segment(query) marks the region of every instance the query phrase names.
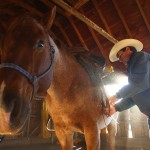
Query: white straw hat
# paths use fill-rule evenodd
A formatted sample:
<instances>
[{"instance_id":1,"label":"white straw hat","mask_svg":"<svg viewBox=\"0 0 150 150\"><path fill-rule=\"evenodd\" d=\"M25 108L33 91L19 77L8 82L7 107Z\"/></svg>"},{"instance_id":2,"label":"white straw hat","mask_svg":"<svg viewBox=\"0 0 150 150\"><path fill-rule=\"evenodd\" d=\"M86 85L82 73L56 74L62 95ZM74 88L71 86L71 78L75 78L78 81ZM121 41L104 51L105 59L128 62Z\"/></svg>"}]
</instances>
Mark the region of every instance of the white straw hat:
<instances>
[{"instance_id":1,"label":"white straw hat","mask_svg":"<svg viewBox=\"0 0 150 150\"><path fill-rule=\"evenodd\" d=\"M111 62L114 62L119 60L116 55L117 55L118 51L126 47L130 46L134 47L137 51L141 51L143 49L143 45L142 42L138 41L140 40L132 39L125 39L123 40L122 40L116 43L112 48L109 55L109 58Z\"/></svg>"}]
</instances>

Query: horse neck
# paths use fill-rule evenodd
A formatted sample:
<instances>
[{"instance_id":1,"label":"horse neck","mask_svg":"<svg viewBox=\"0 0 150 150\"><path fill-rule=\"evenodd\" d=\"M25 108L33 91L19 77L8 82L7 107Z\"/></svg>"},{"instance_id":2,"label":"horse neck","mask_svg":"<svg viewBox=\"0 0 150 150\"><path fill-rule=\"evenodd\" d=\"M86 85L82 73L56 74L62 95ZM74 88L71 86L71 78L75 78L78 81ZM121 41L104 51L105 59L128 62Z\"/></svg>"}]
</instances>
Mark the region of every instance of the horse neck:
<instances>
[{"instance_id":1,"label":"horse neck","mask_svg":"<svg viewBox=\"0 0 150 150\"><path fill-rule=\"evenodd\" d=\"M54 78L58 79L56 80L63 84L67 84L69 85L69 84L74 77L76 76L78 71L76 69L78 68L76 68L78 65L72 57L71 55L69 56L70 55L63 53L65 52L58 52L56 55L56 60L54 68L55 68L54 71Z\"/></svg>"},{"instance_id":2,"label":"horse neck","mask_svg":"<svg viewBox=\"0 0 150 150\"><path fill-rule=\"evenodd\" d=\"M54 54L56 54L55 61L53 76L53 78L51 86L50 87L52 93L52 91L54 92L61 97L64 93L69 93L69 92L74 90L75 91L73 88L75 87L77 88L90 82L89 77L82 67L77 62L74 58L71 58L74 56L69 55L64 52L60 52L58 51Z\"/></svg>"}]
</instances>

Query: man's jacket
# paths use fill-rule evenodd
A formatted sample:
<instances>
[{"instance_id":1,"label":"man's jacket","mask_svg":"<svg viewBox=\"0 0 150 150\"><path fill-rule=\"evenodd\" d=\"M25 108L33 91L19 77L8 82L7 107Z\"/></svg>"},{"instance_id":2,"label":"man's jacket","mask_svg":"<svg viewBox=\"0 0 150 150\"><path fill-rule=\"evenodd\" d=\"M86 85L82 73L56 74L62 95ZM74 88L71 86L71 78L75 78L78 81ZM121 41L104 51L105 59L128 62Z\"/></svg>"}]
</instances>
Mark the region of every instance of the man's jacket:
<instances>
[{"instance_id":1,"label":"man's jacket","mask_svg":"<svg viewBox=\"0 0 150 150\"><path fill-rule=\"evenodd\" d=\"M127 66L128 76L128 80L129 84L120 89L117 95L119 98L123 98L123 100L119 103L115 105L116 110L121 111L122 111L131 107L134 105L137 105L142 112L146 114L150 115L150 54L149 54L145 52L134 52L129 61Z\"/></svg>"}]
</instances>

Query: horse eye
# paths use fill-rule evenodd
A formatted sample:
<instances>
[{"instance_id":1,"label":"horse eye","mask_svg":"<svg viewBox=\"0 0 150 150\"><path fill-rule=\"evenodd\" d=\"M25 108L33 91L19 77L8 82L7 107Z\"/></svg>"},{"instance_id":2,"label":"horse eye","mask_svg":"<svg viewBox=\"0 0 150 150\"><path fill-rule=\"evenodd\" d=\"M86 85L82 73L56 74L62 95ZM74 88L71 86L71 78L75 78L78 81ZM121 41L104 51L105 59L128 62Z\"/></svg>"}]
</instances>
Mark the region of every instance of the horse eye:
<instances>
[{"instance_id":1,"label":"horse eye","mask_svg":"<svg viewBox=\"0 0 150 150\"><path fill-rule=\"evenodd\" d=\"M44 48L44 42L43 41L39 41L36 46L36 48L40 49L43 48Z\"/></svg>"}]
</instances>

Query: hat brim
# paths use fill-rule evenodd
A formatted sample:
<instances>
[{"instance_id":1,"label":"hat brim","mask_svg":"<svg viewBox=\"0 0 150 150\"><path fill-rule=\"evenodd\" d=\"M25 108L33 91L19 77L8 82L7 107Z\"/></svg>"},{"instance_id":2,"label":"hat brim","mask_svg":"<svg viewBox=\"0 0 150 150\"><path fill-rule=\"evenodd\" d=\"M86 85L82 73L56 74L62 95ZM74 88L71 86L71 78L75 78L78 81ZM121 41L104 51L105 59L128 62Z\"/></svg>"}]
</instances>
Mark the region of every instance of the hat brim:
<instances>
[{"instance_id":1,"label":"hat brim","mask_svg":"<svg viewBox=\"0 0 150 150\"><path fill-rule=\"evenodd\" d=\"M141 51L143 49L143 45L142 42L138 41L140 40L132 39L126 39L122 40L115 44L112 48L109 55L109 58L111 62L114 62L119 60L119 58L117 58L117 55L118 51L126 47L130 46L134 47L137 51Z\"/></svg>"}]
</instances>

